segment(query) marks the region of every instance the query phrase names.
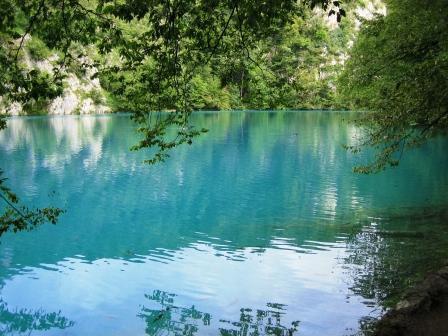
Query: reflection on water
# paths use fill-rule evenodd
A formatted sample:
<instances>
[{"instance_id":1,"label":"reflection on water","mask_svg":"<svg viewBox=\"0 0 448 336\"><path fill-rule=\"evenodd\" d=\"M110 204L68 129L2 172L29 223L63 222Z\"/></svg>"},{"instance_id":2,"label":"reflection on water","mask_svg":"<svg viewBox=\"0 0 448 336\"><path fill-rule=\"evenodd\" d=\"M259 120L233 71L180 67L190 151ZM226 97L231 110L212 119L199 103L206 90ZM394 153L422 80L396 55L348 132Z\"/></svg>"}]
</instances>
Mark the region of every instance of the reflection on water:
<instances>
[{"instance_id":1,"label":"reflection on water","mask_svg":"<svg viewBox=\"0 0 448 336\"><path fill-rule=\"evenodd\" d=\"M199 331L202 333L206 332L207 327L211 325L211 315L197 310L194 305L188 308L176 306L174 300L177 295L155 290L152 295L144 295L150 301L151 309L143 305L142 312L138 316L144 319L147 325L146 332L149 335L167 334L182 335L197 335ZM266 310L259 310L254 311L249 308L240 308L240 317L238 321L233 321L219 320L219 334L228 336L233 335L249 336L250 335L270 335L289 336L293 335L297 332L300 321L296 321L292 322L290 327L286 327L281 324L281 318L286 312L285 306L280 304L267 303Z\"/></svg>"},{"instance_id":2,"label":"reflection on water","mask_svg":"<svg viewBox=\"0 0 448 336\"><path fill-rule=\"evenodd\" d=\"M200 312L193 306L187 308L179 307L174 305L174 299L175 295L157 290L151 295L145 295L146 298L151 301L151 304L156 304L158 308L149 308L145 306L142 307L142 312L138 316L144 319L147 326L145 330L148 335L156 335L162 333L169 333L183 335L195 335L198 330L198 325L206 326L210 325L211 316L207 313Z\"/></svg>"},{"instance_id":3,"label":"reflection on water","mask_svg":"<svg viewBox=\"0 0 448 336\"><path fill-rule=\"evenodd\" d=\"M363 226L348 238L348 254L345 261L348 265L358 266L347 268L353 280L353 285L352 289L355 294L361 295L373 304L379 303L391 306L395 304L403 290L411 285L424 276L427 271L439 266L441 261L447 258L448 234L448 228L446 224L448 217L447 208L426 208L400 209L400 213L388 212L386 218L372 218L369 223Z\"/></svg>"},{"instance_id":4,"label":"reflection on water","mask_svg":"<svg viewBox=\"0 0 448 336\"><path fill-rule=\"evenodd\" d=\"M23 199L36 206L51 204L66 208L67 212L56 226L44 226L34 232L4 236L0 245L0 295L5 308L0 311L0 327L12 334L26 333L33 328L28 314L49 312L54 325L32 334L59 335L64 327L64 335L175 335L344 335L354 333L371 317L375 317L420 275L447 257L448 229L442 225L448 216L445 210L448 188L446 139L439 139L406 155L398 168L375 176L359 176L351 173L351 166L367 157L355 158L340 145L352 142L360 131L348 122L356 116L349 113L306 112L197 113L194 124L211 129L192 146L177 149L165 164L147 167L142 162L150 153L128 151L137 140L133 125L126 116L32 118L10 119L9 128L0 134L0 164ZM24 317L16 320L22 329L8 329L8 311Z\"/></svg>"},{"instance_id":5,"label":"reflection on water","mask_svg":"<svg viewBox=\"0 0 448 336\"><path fill-rule=\"evenodd\" d=\"M0 331L1 335L16 334L24 333L29 334L33 331L47 331L53 328L64 329L74 326L74 322L62 316L60 311L56 313L46 313L42 310L33 311L26 309L15 310L13 311L9 310L7 304L0 300L0 317L1 315Z\"/></svg>"}]
</instances>

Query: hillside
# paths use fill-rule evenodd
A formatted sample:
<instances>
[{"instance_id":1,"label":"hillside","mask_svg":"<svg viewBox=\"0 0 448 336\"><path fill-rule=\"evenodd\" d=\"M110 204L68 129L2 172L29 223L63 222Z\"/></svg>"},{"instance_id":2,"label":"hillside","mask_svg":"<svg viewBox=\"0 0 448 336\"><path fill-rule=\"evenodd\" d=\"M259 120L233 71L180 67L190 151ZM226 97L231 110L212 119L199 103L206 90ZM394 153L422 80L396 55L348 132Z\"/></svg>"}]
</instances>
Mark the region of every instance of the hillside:
<instances>
[{"instance_id":1,"label":"hillside","mask_svg":"<svg viewBox=\"0 0 448 336\"><path fill-rule=\"evenodd\" d=\"M283 29L252 43L250 50L243 44L238 50L213 55L207 63L193 69L188 90L188 104L190 109L328 109L343 108L347 105L338 98L336 80L342 70L362 20L372 18L374 13L384 13L384 5L379 1L355 1L346 6L347 15L339 24L334 16L319 8L303 10L293 16ZM10 99L0 99L0 110L8 115L77 114L104 113L118 111L136 111L146 104L139 102L146 99L137 88L142 85L142 76L146 76L147 68L154 66L152 58L148 58L140 65L127 72L120 50L112 48L108 53L100 52L96 46L77 42L71 44L67 55L49 48L38 35L25 34L28 18L22 13L18 13L17 35L10 48L22 46L18 55L20 68L32 74L37 83L33 83L29 89L31 96L25 103ZM119 22L123 30L132 37L147 29L142 18ZM161 109L176 109L176 106L169 106L171 100L166 98L166 103L159 105ZM46 95L36 94L33 98L33 91L46 91ZM228 44L234 38L230 34ZM121 71L110 71L117 68Z\"/></svg>"}]
</instances>

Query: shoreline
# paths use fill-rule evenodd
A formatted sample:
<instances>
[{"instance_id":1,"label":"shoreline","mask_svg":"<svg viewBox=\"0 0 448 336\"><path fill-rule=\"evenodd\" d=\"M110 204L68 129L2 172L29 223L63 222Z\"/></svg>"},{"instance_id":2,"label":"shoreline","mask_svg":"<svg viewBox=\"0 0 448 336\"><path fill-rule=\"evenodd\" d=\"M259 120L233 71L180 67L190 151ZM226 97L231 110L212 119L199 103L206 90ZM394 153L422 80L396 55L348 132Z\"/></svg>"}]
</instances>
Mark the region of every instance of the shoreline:
<instances>
[{"instance_id":1,"label":"shoreline","mask_svg":"<svg viewBox=\"0 0 448 336\"><path fill-rule=\"evenodd\" d=\"M285 112L289 113L302 112L318 112L351 113L364 113L367 111L360 111L337 109L277 109L279 110L271 109L262 110L252 109L236 109L232 110L195 110L191 113L251 113L276 112ZM122 116L130 116L135 112L110 112L106 113L100 113L78 114L39 114L17 115L0 114L8 119L36 118L49 118L72 117L97 117ZM172 113L175 111L159 111L162 113ZM155 113L157 111L152 111Z\"/></svg>"},{"instance_id":2,"label":"shoreline","mask_svg":"<svg viewBox=\"0 0 448 336\"><path fill-rule=\"evenodd\" d=\"M448 260L442 268L427 275L423 281L408 291L397 305L378 320L373 329L373 336L444 336L448 335Z\"/></svg>"}]
</instances>

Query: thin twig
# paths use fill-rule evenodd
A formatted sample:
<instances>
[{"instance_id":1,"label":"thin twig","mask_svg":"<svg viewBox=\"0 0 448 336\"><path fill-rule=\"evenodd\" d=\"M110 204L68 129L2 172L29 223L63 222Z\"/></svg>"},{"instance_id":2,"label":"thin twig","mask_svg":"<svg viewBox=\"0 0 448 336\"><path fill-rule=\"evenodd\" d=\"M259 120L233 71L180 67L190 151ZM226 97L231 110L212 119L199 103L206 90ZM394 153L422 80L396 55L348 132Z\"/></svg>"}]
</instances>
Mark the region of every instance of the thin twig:
<instances>
[{"instance_id":1,"label":"thin twig","mask_svg":"<svg viewBox=\"0 0 448 336\"><path fill-rule=\"evenodd\" d=\"M232 10L224 27L224 28L221 33L209 56L205 62L205 64L208 64L214 55L217 50L218 47L228 28L232 18L234 14L237 7L237 4L235 4L232 9Z\"/></svg>"},{"instance_id":2,"label":"thin twig","mask_svg":"<svg viewBox=\"0 0 448 336\"><path fill-rule=\"evenodd\" d=\"M31 31L32 27L34 24L34 22L40 13L44 5L45 1L43 0L40 3L38 8L35 14L30 18L28 27L27 28L24 34L22 35L18 49L17 48L16 53L14 58L14 62L17 62L18 57L19 53L23 46L25 38Z\"/></svg>"},{"instance_id":3,"label":"thin twig","mask_svg":"<svg viewBox=\"0 0 448 336\"><path fill-rule=\"evenodd\" d=\"M0 194L0 198L2 198L15 212L19 214L19 216L23 218L25 222L27 222L28 225L32 225L31 224L23 213L11 202L1 193Z\"/></svg>"}]
</instances>

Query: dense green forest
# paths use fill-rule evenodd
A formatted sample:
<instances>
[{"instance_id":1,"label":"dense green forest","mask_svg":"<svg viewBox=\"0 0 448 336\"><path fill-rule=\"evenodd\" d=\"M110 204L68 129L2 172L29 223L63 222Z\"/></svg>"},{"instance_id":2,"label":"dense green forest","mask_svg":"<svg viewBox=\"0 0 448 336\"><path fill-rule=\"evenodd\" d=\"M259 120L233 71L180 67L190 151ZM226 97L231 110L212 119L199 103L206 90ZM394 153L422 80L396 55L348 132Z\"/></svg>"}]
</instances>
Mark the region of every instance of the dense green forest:
<instances>
[{"instance_id":1,"label":"dense green forest","mask_svg":"<svg viewBox=\"0 0 448 336\"><path fill-rule=\"evenodd\" d=\"M294 15L286 25L274 34L253 42L250 48L243 46L239 49L211 56L208 64L196 66L192 75L188 96L188 104L193 110L202 109L212 110L221 109L269 109L338 108L342 106L336 99L335 81L342 68L342 60L346 54L349 42L355 35L353 21L345 21L339 25L329 26L326 12L316 11L307 8L299 15ZM136 108L135 104L143 98L135 87L141 85L143 76L147 73L147 68L152 68L151 59L136 70L115 73L110 76L105 75L101 76L103 86L112 94L117 104L115 109L128 111ZM161 109L176 109L169 99L165 99ZM128 24L130 33L137 28ZM229 41L223 41L230 44L233 37L228 37Z\"/></svg>"},{"instance_id":2,"label":"dense green forest","mask_svg":"<svg viewBox=\"0 0 448 336\"><path fill-rule=\"evenodd\" d=\"M211 53L207 62L195 63L189 73L188 92L184 92L190 109L224 110L235 109L301 109L342 108L348 105L337 99L336 80L342 69L345 60L357 33L355 23L359 18L355 9L363 8L362 1L355 1L344 7L344 15L347 11L350 15L338 23L336 15L320 8L298 7L283 25L259 38L245 36L246 32L233 27L233 31L222 37L222 51ZM116 17L115 23L126 38L126 46L112 46L104 53L96 43L74 38L65 52L53 44L47 31L38 31L25 37L22 47L16 54L19 69L29 72L34 79L21 95L26 95L21 114L46 114L53 99L63 93L75 78L87 85L97 76L101 85L75 92L82 98L91 98L94 103L107 105L113 111L132 111L149 108L146 100L152 100L141 92L148 79L147 75L154 76L157 71L157 62L149 51L136 66L126 67L126 58L136 56L122 54L132 52L142 35L156 34L147 23L149 13L144 16ZM23 8L14 8L13 27L8 27L19 40L26 33L31 19ZM167 92L160 92L159 110L173 110L177 108L175 99ZM18 97L4 98L3 110ZM381 11L382 7L380 2L374 9ZM190 51L187 45L185 52L187 58ZM79 106L72 113L81 113ZM86 2L92 9L96 6L90 2ZM179 54L183 52L180 44Z\"/></svg>"},{"instance_id":3,"label":"dense green forest","mask_svg":"<svg viewBox=\"0 0 448 336\"><path fill-rule=\"evenodd\" d=\"M369 110L359 124L368 126L369 132L359 145L351 148L355 152L367 147L373 147L378 151L374 161L366 166L358 167L357 171L362 172L380 171L387 166L396 166L404 150L421 144L431 137L445 132L448 125L448 2L443 0L429 1L415 1L411 0L401 1L391 0L386 2L388 11L387 16L380 16L364 25L350 53L350 57L339 80L338 87L342 97L356 107Z\"/></svg>"}]
</instances>

